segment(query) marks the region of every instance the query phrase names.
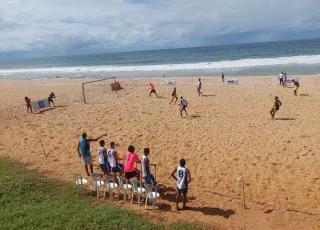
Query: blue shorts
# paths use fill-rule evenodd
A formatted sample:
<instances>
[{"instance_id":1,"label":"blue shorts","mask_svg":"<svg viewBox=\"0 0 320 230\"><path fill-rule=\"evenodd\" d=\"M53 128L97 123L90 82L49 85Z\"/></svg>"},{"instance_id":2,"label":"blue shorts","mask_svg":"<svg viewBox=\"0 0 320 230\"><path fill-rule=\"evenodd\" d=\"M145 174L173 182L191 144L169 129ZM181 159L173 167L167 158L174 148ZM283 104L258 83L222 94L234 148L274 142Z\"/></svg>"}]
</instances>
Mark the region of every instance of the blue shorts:
<instances>
[{"instance_id":1,"label":"blue shorts","mask_svg":"<svg viewBox=\"0 0 320 230\"><path fill-rule=\"evenodd\" d=\"M181 193L186 194L188 193L188 187L181 189L180 190L177 186L177 190Z\"/></svg>"},{"instance_id":2,"label":"blue shorts","mask_svg":"<svg viewBox=\"0 0 320 230\"><path fill-rule=\"evenodd\" d=\"M123 165L122 164L118 164L114 167L112 167L111 171L114 173L118 173L122 171L123 169Z\"/></svg>"},{"instance_id":3,"label":"blue shorts","mask_svg":"<svg viewBox=\"0 0 320 230\"><path fill-rule=\"evenodd\" d=\"M199 93L201 91L201 87L197 87L197 92Z\"/></svg>"},{"instance_id":4,"label":"blue shorts","mask_svg":"<svg viewBox=\"0 0 320 230\"><path fill-rule=\"evenodd\" d=\"M149 180L148 176L144 177L145 183L148 185L152 185L150 184L155 185L157 184L157 183L153 175L151 174L150 173L150 178Z\"/></svg>"},{"instance_id":5,"label":"blue shorts","mask_svg":"<svg viewBox=\"0 0 320 230\"><path fill-rule=\"evenodd\" d=\"M188 106L184 105L181 107L181 111L185 110L183 111L185 111L187 107Z\"/></svg>"},{"instance_id":6,"label":"blue shorts","mask_svg":"<svg viewBox=\"0 0 320 230\"><path fill-rule=\"evenodd\" d=\"M110 167L109 164L100 164L100 167L102 171L106 174L110 173L111 169L110 171Z\"/></svg>"}]
</instances>

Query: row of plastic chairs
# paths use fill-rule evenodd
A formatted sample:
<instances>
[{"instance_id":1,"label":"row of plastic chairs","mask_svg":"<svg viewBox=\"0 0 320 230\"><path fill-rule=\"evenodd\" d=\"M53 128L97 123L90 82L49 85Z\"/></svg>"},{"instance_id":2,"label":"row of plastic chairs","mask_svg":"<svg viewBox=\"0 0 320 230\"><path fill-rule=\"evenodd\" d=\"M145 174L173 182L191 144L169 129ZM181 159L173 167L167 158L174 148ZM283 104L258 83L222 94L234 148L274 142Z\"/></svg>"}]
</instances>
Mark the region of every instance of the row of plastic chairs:
<instances>
[{"instance_id":1,"label":"row of plastic chairs","mask_svg":"<svg viewBox=\"0 0 320 230\"><path fill-rule=\"evenodd\" d=\"M115 182L111 176L105 175L99 180L99 175L95 174L91 174L91 184L92 188L90 194L91 197L94 189L99 199L100 193L100 188L104 188L103 200L105 199L107 190L109 192L111 202L113 199L115 189L118 193L118 201L120 197L120 191L123 191L123 198L125 202L127 199L127 191L131 191L131 204L135 196L136 196L138 200L138 204L140 205L141 196L145 195L145 209L147 209L147 204L152 202L153 209L154 211L156 204L158 198L160 200L159 207L161 206L161 199L160 195L157 191L157 188L154 186L145 184L143 188L140 182L133 179L129 181L121 176L117 176L118 183ZM77 187L77 194L79 197L80 193L81 187L88 184L88 180L83 178L79 173L74 172L74 177L75 183Z\"/></svg>"}]
</instances>

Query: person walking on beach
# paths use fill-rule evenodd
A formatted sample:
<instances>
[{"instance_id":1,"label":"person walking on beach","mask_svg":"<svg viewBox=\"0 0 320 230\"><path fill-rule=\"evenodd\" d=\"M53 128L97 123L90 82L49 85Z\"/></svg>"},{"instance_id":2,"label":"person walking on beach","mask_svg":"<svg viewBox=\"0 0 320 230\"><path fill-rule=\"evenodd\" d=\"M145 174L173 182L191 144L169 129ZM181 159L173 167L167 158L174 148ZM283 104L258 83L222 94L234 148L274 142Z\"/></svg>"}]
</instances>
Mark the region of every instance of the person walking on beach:
<instances>
[{"instance_id":1,"label":"person walking on beach","mask_svg":"<svg viewBox=\"0 0 320 230\"><path fill-rule=\"evenodd\" d=\"M53 92L49 95L48 99L49 103L50 106L51 102L54 107L54 103L53 98L55 98L55 94Z\"/></svg>"},{"instance_id":2,"label":"person walking on beach","mask_svg":"<svg viewBox=\"0 0 320 230\"><path fill-rule=\"evenodd\" d=\"M32 108L31 99L27 97L25 97L25 100L28 114L29 112L33 113Z\"/></svg>"},{"instance_id":3,"label":"person walking on beach","mask_svg":"<svg viewBox=\"0 0 320 230\"><path fill-rule=\"evenodd\" d=\"M200 97L202 94L201 90L202 86L202 83L200 78L199 78L197 87L197 91Z\"/></svg>"},{"instance_id":4,"label":"person walking on beach","mask_svg":"<svg viewBox=\"0 0 320 230\"><path fill-rule=\"evenodd\" d=\"M181 118L182 116L183 118L182 113L184 110L187 116L188 116L186 109L188 105L188 103L181 95L180 106L180 110Z\"/></svg>"},{"instance_id":5,"label":"person walking on beach","mask_svg":"<svg viewBox=\"0 0 320 230\"><path fill-rule=\"evenodd\" d=\"M223 84L225 82L225 78L223 72L222 74L222 78Z\"/></svg>"},{"instance_id":6,"label":"person walking on beach","mask_svg":"<svg viewBox=\"0 0 320 230\"><path fill-rule=\"evenodd\" d=\"M168 104L171 104L174 100L175 98L175 105L178 99L176 91L176 87L175 86L172 92L172 99L170 103Z\"/></svg>"},{"instance_id":7,"label":"person walking on beach","mask_svg":"<svg viewBox=\"0 0 320 230\"><path fill-rule=\"evenodd\" d=\"M186 205L188 189L188 186L191 181L191 175L189 169L188 169L185 167L186 163L185 159L181 159L180 162L180 166L179 166L173 170L172 174L171 172L171 177L175 179L177 181L176 185L177 189L176 204L176 208L178 212L180 210L178 205L181 194L183 194L183 209L188 209L188 207Z\"/></svg>"},{"instance_id":8,"label":"person walking on beach","mask_svg":"<svg viewBox=\"0 0 320 230\"><path fill-rule=\"evenodd\" d=\"M151 163L148 157L148 156L150 153L150 149L148 148L144 148L144 155L142 157L141 161L143 177L147 185L152 185L156 186L157 184L157 183L153 175L152 176Z\"/></svg>"},{"instance_id":9,"label":"person walking on beach","mask_svg":"<svg viewBox=\"0 0 320 230\"><path fill-rule=\"evenodd\" d=\"M111 170L113 174L113 182L115 183L117 182L116 175L118 172L120 176L121 176L123 172L123 168L124 168L122 164L119 164L119 161L124 159L119 157L117 152L115 149L115 142L111 142L110 144L110 148L107 150L107 154L109 165L111 166Z\"/></svg>"},{"instance_id":10,"label":"person walking on beach","mask_svg":"<svg viewBox=\"0 0 320 230\"><path fill-rule=\"evenodd\" d=\"M98 149L98 153L99 159L100 168L104 175L109 175L110 171L110 166L107 160L107 149L105 147L105 142L104 140L100 140L99 142L100 146Z\"/></svg>"},{"instance_id":11,"label":"person walking on beach","mask_svg":"<svg viewBox=\"0 0 320 230\"><path fill-rule=\"evenodd\" d=\"M298 82L293 79L292 81L294 84L294 95L297 96L297 91L299 87L300 86Z\"/></svg>"},{"instance_id":12,"label":"person walking on beach","mask_svg":"<svg viewBox=\"0 0 320 230\"><path fill-rule=\"evenodd\" d=\"M125 177L126 179L130 179L134 177L137 177L140 182L140 171L134 167L135 162L136 163L140 163L140 161L137 154L133 152L135 151L135 150L134 146L130 145L128 148L128 151L126 155L125 163L125 167L124 171L125 173Z\"/></svg>"},{"instance_id":13,"label":"person walking on beach","mask_svg":"<svg viewBox=\"0 0 320 230\"><path fill-rule=\"evenodd\" d=\"M284 85L283 84L283 71L279 74L279 78L278 78L280 82L280 86Z\"/></svg>"},{"instance_id":14,"label":"person walking on beach","mask_svg":"<svg viewBox=\"0 0 320 230\"><path fill-rule=\"evenodd\" d=\"M82 157L84 162L86 172L89 177L90 175L88 169L88 164L90 167L90 171L92 175L93 171L93 163L90 148L90 142L95 142L99 140L102 136L98 138L94 139L87 139L87 134L84 132L82 135L82 139L79 141L77 149L80 158L81 157Z\"/></svg>"},{"instance_id":15,"label":"person walking on beach","mask_svg":"<svg viewBox=\"0 0 320 230\"><path fill-rule=\"evenodd\" d=\"M150 98L151 96L151 94L154 93L158 98L158 96L155 89L154 85L151 83L150 82L150 86L151 90L149 96Z\"/></svg>"},{"instance_id":16,"label":"person walking on beach","mask_svg":"<svg viewBox=\"0 0 320 230\"><path fill-rule=\"evenodd\" d=\"M278 96L275 96L275 100L274 105L270 112L270 113L272 117L273 120L275 115L275 114L279 109L282 104L280 100L279 101Z\"/></svg>"}]
</instances>

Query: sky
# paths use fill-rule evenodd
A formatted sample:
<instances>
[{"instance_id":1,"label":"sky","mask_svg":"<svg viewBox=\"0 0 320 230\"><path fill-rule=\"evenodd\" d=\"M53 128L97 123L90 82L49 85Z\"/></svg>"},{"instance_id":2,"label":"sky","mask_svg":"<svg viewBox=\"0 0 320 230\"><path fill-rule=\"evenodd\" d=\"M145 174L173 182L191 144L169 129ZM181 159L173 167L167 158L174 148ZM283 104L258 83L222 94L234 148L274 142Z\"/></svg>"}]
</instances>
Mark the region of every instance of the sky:
<instances>
[{"instance_id":1,"label":"sky","mask_svg":"<svg viewBox=\"0 0 320 230\"><path fill-rule=\"evenodd\" d=\"M213 45L300 39L320 37L320 25L319 0L266 0L262 1L250 0L114 0L0 0L0 56L13 56L23 54L27 56L47 56L112 52L204 46Z\"/></svg>"}]
</instances>

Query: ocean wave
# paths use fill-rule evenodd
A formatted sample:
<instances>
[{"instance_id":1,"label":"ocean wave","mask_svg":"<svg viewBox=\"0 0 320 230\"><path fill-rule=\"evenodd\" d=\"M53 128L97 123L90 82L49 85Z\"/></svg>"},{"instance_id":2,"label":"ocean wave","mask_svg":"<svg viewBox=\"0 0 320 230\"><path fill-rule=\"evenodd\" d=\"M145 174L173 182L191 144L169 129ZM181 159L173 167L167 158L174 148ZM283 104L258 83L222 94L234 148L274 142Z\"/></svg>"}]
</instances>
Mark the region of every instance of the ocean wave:
<instances>
[{"instance_id":1,"label":"ocean wave","mask_svg":"<svg viewBox=\"0 0 320 230\"><path fill-rule=\"evenodd\" d=\"M20 74L59 73L72 73L79 74L83 73L120 72L154 71L165 71L188 70L203 70L234 69L238 69L254 67L265 66L289 65L292 64L320 64L320 55L305 55L301 56L282 57L272 58L247 59L228 61L207 62L195 63L171 64L152 65L130 66L89 66L67 67L38 68L22 69L0 69L0 75Z\"/></svg>"}]
</instances>

